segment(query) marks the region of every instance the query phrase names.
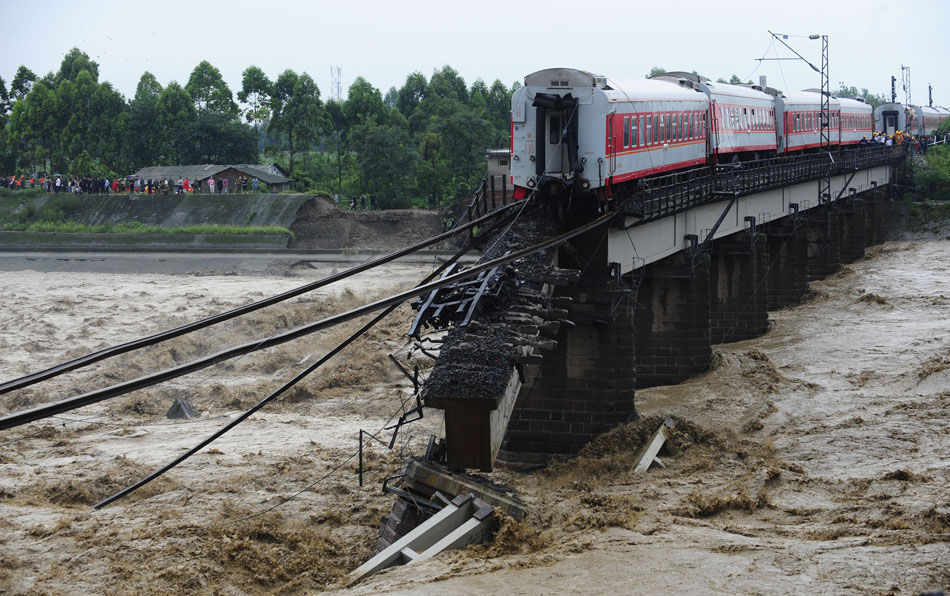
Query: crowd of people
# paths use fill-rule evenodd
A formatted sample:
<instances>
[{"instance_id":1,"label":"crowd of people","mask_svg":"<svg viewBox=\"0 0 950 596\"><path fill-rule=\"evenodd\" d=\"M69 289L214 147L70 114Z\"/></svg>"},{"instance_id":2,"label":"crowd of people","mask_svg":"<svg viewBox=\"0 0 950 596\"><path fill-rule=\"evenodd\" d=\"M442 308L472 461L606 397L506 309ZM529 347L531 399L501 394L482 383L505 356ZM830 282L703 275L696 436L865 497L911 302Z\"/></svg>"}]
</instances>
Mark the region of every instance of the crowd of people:
<instances>
[{"instance_id":1,"label":"crowd of people","mask_svg":"<svg viewBox=\"0 0 950 596\"><path fill-rule=\"evenodd\" d=\"M172 194L224 194L257 192L265 189L263 183L255 176L238 176L232 182L226 177L210 177L206 180L193 182L186 177L179 177L175 180L143 178L136 176L131 176L117 179L82 177L81 178L59 175L48 176L42 173L11 175L0 179L0 187L15 190L41 188L49 193L100 194L114 194L119 193L167 195Z\"/></svg>"}]
</instances>

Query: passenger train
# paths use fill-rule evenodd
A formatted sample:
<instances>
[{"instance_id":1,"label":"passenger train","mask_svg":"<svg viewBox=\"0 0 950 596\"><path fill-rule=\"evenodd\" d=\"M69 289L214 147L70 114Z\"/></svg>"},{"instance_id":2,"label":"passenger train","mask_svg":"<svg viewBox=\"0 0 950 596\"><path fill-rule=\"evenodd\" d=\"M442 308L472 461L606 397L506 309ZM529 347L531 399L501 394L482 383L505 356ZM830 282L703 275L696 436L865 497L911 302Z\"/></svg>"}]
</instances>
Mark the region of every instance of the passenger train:
<instances>
[{"instance_id":1,"label":"passenger train","mask_svg":"<svg viewBox=\"0 0 950 596\"><path fill-rule=\"evenodd\" d=\"M565 191L605 200L628 194L637 180L650 176L706 164L725 163L813 150L821 146L821 92L815 89L786 93L767 87L725 84L692 73L670 72L647 79L620 82L577 69L558 68L538 71L525 77L525 85L512 94L510 175L516 198L524 198L536 190L547 192ZM830 144L837 150L857 145L864 139L872 139L876 112L863 100L830 97ZM914 135L926 135L950 115L946 110L915 108L912 116L896 111L897 127L920 121L919 129L909 128Z\"/></svg>"}]
</instances>

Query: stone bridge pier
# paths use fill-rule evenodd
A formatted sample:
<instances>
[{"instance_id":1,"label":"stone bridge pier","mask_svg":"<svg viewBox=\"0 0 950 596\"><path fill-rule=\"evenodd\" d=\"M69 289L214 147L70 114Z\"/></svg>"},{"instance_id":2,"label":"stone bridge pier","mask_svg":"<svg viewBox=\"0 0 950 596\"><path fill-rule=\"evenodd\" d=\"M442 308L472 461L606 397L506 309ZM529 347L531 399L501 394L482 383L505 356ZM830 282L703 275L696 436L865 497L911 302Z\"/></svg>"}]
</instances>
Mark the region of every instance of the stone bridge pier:
<instances>
[{"instance_id":1,"label":"stone bridge pier","mask_svg":"<svg viewBox=\"0 0 950 596\"><path fill-rule=\"evenodd\" d=\"M866 241L866 205L863 199L853 196L839 200L839 219L840 241L839 255L841 263L853 263L864 256Z\"/></svg>"},{"instance_id":2,"label":"stone bridge pier","mask_svg":"<svg viewBox=\"0 0 950 596\"><path fill-rule=\"evenodd\" d=\"M746 339L762 335L768 330L767 279L769 265L768 252L769 246L764 235L753 230L728 236L713 242L709 271L710 287L710 340L713 345Z\"/></svg>"},{"instance_id":3,"label":"stone bridge pier","mask_svg":"<svg viewBox=\"0 0 950 596\"><path fill-rule=\"evenodd\" d=\"M808 287L807 261L808 245L806 223L804 215L794 214L774 222L770 222L767 237L769 264L767 274L767 307L770 312L799 303Z\"/></svg>"},{"instance_id":4,"label":"stone bridge pier","mask_svg":"<svg viewBox=\"0 0 950 596\"><path fill-rule=\"evenodd\" d=\"M806 212L807 258L807 275L809 281L820 280L837 271L840 267L841 262L840 251L841 242L840 229L840 220L837 210L837 206L822 205L811 209Z\"/></svg>"}]
</instances>

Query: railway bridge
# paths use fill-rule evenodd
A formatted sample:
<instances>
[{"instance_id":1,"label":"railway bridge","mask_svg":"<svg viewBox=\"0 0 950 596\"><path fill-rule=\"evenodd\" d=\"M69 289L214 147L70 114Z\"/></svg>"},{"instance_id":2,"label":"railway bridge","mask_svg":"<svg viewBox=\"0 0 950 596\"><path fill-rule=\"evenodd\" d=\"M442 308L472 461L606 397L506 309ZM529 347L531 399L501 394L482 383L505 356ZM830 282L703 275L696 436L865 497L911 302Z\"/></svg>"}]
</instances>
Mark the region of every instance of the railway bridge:
<instances>
[{"instance_id":1,"label":"railway bridge","mask_svg":"<svg viewBox=\"0 0 950 596\"><path fill-rule=\"evenodd\" d=\"M445 461L450 468L489 471L499 462L514 468L540 465L555 455L574 454L597 434L636 416L635 389L679 382L708 369L715 344L756 337L768 330L768 311L800 302L809 284L864 256L865 247L883 241L886 203L897 167L907 155L906 147L871 146L834 154L811 154L708 167L667 175L642 184L634 194L609 206L605 224L579 233L516 268L520 286L501 290L502 273L489 273L466 285L468 299L460 298L459 288L435 290L420 306L414 332L450 307L460 314L444 338L440 357L422 393L423 404L445 411ZM522 217L507 232L525 244L557 230L537 230L548 224ZM514 240L490 246L484 258L496 258L522 247ZM497 194L490 192L475 197L473 216L490 208ZM475 308L487 296L504 307Z\"/></svg>"}]
</instances>

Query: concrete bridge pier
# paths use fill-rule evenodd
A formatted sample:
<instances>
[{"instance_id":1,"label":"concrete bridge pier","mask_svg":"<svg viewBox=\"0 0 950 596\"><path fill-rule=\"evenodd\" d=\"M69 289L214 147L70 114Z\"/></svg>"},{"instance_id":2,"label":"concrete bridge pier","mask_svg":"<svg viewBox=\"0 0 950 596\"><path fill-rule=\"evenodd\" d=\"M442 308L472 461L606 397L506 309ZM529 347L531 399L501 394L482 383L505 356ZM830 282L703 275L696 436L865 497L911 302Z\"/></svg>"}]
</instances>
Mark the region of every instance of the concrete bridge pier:
<instances>
[{"instance_id":1,"label":"concrete bridge pier","mask_svg":"<svg viewBox=\"0 0 950 596\"><path fill-rule=\"evenodd\" d=\"M808 246L806 223L803 215L793 215L771 223L767 236L769 263L767 277L767 308L771 311L794 305L799 303L808 286L807 266Z\"/></svg>"},{"instance_id":2,"label":"concrete bridge pier","mask_svg":"<svg viewBox=\"0 0 950 596\"><path fill-rule=\"evenodd\" d=\"M692 257L688 252L682 251L647 266L636 297L638 307L634 319L634 328L636 348L636 386L640 388L677 383L707 370L712 354L710 337L709 260L703 256Z\"/></svg>"},{"instance_id":3,"label":"concrete bridge pier","mask_svg":"<svg viewBox=\"0 0 950 596\"><path fill-rule=\"evenodd\" d=\"M612 427L636 417L634 402L635 380L633 305L628 295L605 289L578 289L573 292L570 317L575 326L562 325L557 336L557 348L545 354L540 365L526 365L525 381L521 386L497 460L500 464L515 468L531 467L546 463L552 456L575 454L595 437Z\"/></svg>"},{"instance_id":4,"label":"concrete bridge pier","mask_svg":"<svg viewBox=\"0 0 950 596\"><path fill-rule=\"evenodd\" d=\"M864 256L866 241L866 207L863 200L854 196L842 199L839 203L840 251L840 263L853 263Z\"/></svg>"},{"instance_id":5,"label":"concrete bridge pier","mask_svg":"<svg viewBox=\"0 0 950 596\"><path fill-rule=\"evenodd\" d=\"M756 337L765 333L768 329L767 289L768 245L764 236L753 231L731 235L713 242L709 271L710 289L710 340L713 345Z\"/></svg>"},{"instance_id":6,"label":"concrete bridge pier","mask_svg":"<svg viewBox=\"0 0 950 596\"><path fill-rule=\"evenodd\" d=\"M840 267L840 219L836 211L836 207L825 204L806 211L807 223L806 229L808 250L807 259L808 266L807 273L809 281L820 280L837 271Z\"/></svg>"},{"instance_id":7,"label":"concrete bridge pier","mask_svg":"<svg viewBox=\"0 0 950 596\"><path fill-rule=\"evenodd\" d=\"M866 246L871 246L883 243L886 238L885 225L887 213L887 198L885 193L878 188L866 193L866 223L865 242Z\"/></svg>"}]
</instances>

